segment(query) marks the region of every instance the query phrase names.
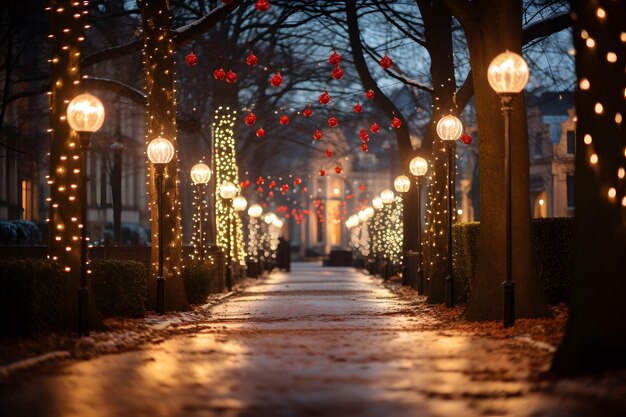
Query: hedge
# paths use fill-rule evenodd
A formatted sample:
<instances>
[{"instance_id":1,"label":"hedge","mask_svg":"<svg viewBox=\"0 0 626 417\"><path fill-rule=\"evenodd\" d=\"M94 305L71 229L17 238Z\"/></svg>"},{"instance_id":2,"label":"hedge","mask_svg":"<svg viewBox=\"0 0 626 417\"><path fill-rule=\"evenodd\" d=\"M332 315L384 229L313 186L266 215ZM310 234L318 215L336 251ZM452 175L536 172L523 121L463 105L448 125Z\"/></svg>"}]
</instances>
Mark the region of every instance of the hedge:
<instances>
[{"instance_id":1,"label":"hedge","mask_svg":"<svg viewBox=\"0 0 626 417\"><path fill-rule=\"evenodd\" d=\"M190 304L201 304L205 302L209 294L214 293L219 293L224 291L224 283L220 273L220 268L218 262L220 258L218 256L210 254L205 261L190 262L183 270L183 276L187 299Z\"/></svg>"},{"instance_id":2,"label":"hedge","mask_svg":"<svg viewBox=\"0 0 626 417\"><path fill-rule=\"evenodd\" d=\"M56 330L60 328L62 317L64 278L65 276L57 265L46 260L32 259L20 260L0 259L0 334L10 336L24 335L47 330Z\"/></svg>"},{"instance_id":3,"label":"hedge","mask_svg":"<svg viewBox=\"0 0 626 417\"><path fill-rule=\"evenodd\" d=\"M550 304L555 304L569 301L574 270L574 218L538 218L531 221L531 245L532 273L536 274L541 282ZM457 301L462 302L467 300L471 292L471 283L476 272L479 244L480 222L458 224L453 226L454 272L457 291Z\"/></svg>"},{"instance_id":4,"label":"hedge","mask_svg":"<svg viewBox=\"0 0 626 417\"><path fill-rule=\"evenodd\" d=\"M0 220L0 245L39 245L43 243L43 235L38 225L30 221L20 220Z\"/></svg>"},{"instance_id":5,"label":"hedge","mask_svg":"<svg viewBox=\"0 0 626 417\"><path fill-rule=\"evenodd\" d=\"M96 260L93 265L92 286L98 311L105 316L143 317L145 313L148 294L148 272L144 264L135 261L119 260Z\"/></svg>"}]
</instances>

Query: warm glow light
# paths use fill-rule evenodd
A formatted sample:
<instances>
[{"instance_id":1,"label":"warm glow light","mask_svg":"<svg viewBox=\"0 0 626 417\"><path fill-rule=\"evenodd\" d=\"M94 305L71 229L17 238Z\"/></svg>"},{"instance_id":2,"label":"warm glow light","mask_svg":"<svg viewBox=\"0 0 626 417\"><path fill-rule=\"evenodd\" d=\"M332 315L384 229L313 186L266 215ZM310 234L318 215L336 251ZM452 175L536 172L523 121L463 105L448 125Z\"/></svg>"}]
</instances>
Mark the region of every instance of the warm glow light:
<instances>
[{"instance_id":1,"label":"warm glow light","mask_svg":"<svg viewBox=\"0 0 626 417\"><path fill-rule=\"evenodd\" d=\"M462 209L458 209L457 212L457 213L460 217L463 213L463 210Z\"/></svg>"},{"instance_id":2,"label":"warm glow light","mask_svg":"<svg viewBox=\"0 0 626 417\"><path fill-rule=\"evenodd\" d=\"M500 54L493 59L489 65L488 70L488 81L493 90L499 94L516 94L522 91L525 87L529 78L529 70L526 61L518 54L508 51Z\"/></svg>"},{"instance_id":3,"label":"warm glow light","mask_svg":"<svg viewBox=\"0 0 626 417\"><path fill-rule=\"evenodd\" d=\"M365 214L367 219L368 219L372 218L374 214L374 210L373 208L368 206L368 207L363 210L363 211Z\"/></svg>"},{"instance_id":4,"label":"warm glow light","mask_svg":"<svg viewBox=\"0 0 626 417\"><path fill-rule=\"evenodd\" d=\"M96 132L104 124L105 112L104 107L101 101L96 97L88 93L84 93L73 98L68 105L66 114L68 123L73 130L80 132Z\"/></svg>"},{"instance_id":5,"label":"warm glow light","mask_svg":"<svg viewBox=\"0 0 626 417\"><path fill-rule=\"evenodd\" d=\"M263 209L261 205L257 204L252 204L248 209L248 215L253 218L258 218L262 215Z\"/></svg>"},{"instance_id":6,"label":"warm glow light","mask_svg":"<svg viewBox=\"0 0 626 417\"><path fill-rule=\"evenodd\" d=\"M271 224L273 221L277 219L277 217L274 213L270 212L265 215L264 220L267 224Z\"/></svg>"},{"instance_id":7,"label":"warm glow light","mask_svg":"<svg viewBox=\"0 0 626 417\"><path fill-rule=\"evenodd\" d=\"M616 189L613 187L611 187L608 191L608 197L611 198L615 198L616 196Z\"/></svg>"},{"instance_id":8,"label":"warm glow light","mask_svg":"<svg viewBox=\"0 0 626 417\"><path fill-rule=\"evenodd\" d=\"M448 115L441 118L438 122L436 128L437 133L439 137L443 140L449 141L453 141L457 140L461 136L463 132L463 128L462 123L458 118L452 115Z\"/></svg>"},{"instance_id":9,"label":"warm glow light","mask_svg":"<svg viewBox=\"0 0 626 417\"><path fill-rule=\"evenodd\" d=\"M416 176L420 176L420 177L425 175L428 169L428 162L423 158L418 156L418 157L413 158L410 162L409 167L409 169L412 175Z\"/></svg>"},{"instance_id":10,"label":"warm glow light","mask_svg":"<svg viewBox=\"0 0 626 417\"><path fill-rule=\"evenodd\" d=\"M233 208L237 211L243 211L246 209L247 205L247 201L245 197L241 196L236 196L233 200Z\"/></svg>"},{"instance_id":11,"label":"warm glow light","mask_svg":"<svg viewBox=\"0 0 626 417\"><path fill-rule=\"evenodd\" d=\"M587 47L591 48L595 47L595 42L593 38L588 38L586 41L586 43Z\"/></svg>"},{"instance_id":12,"label":"warm glow light","mask_svg":"<svg viewBox=\"0 0 626 417\"><path fill-rule=\"evenodd\" d=\"M603 112L603 106L600 102L596 103L594 109L595 113L600 114Z\"/></svg>"},{"instance_id":13,"label":"warm glow light","mask_svg":"<svg viewBox=\"0 0 626 417\"><path fill-rule=\"evenodd\" d=\"M584 143L588 145L592 143L592 138L590 134L585 134L584 137Z\"/></svg>"},{"instance_id":14,"label":"warm glow light","mask_svg":"<svg viewBox=\"0 0 626 417\"><path fill-rule=\"evenodd\" d=\"M617 55L613 52L608 52L606 56L607 61L611 63L615 63L617 60Z\"/></svg>"},{"instance_id":15,"label":"warm glow light","mask_svg":"<svg viewBox=\"0 0 626 417\"><path fill-rule=\"evenodd\" d=\"M224 199L229 200L234 198L238 191L236 185L233 183L229 181L225 181L220 185L219 189L219 193L220 197Z\"/></svg>"},{"instance_id":16,"label":"warm glow light","mask_svg":"<svg viewBox=\"0 0 626 417\"><path fill-rule=\"evenodd\" d=\"M590 83L588 79L584 78L582 78L579 83L580 89L583 90L588 90L590 87Z\"/></svg>"},{"instance_id":17,"label":"warm glow light","mask_svg":"<svg viewBox=\"0 0 626 417\"><path fill-rule=\"evenodd\" d=\"M538 202L540 206L543 206L545 203L546 202L542 199L541 198Z\"/></svg>"},{"instance_id":18,"label":"warm glow light","mask_svg":"<svg viewBox=\"0 0 626 417\"><path fill-rule=\"evenodd\" d=\"M597 154L593 153L590 157L590 163L592 164L596 164L598 162L598 158Z\"/></svg>"},{"instance_id":19,"label":"warm glow light","mask_svg":"<svg viewBox=\"0 0 626 417\"><path fill-rule=\"evenodd\" d=\"M626 170L622 167L621 166L618 170L618 178L622 179L624 178L626 174Z\"/></svg>"},{"instance_id":20,"label":"warm glow light","mask_svg":"<svg viewBox=\"0 0 626 417\"><path fill-rule=\"evenodd\" d=\"M604 9L600 7L598 7L596 11L596 14L598 18L602 19L606 17L606 13Z\"/></svg>"},{"instance_id":21,"label":"warm glow light","mask_svg":"<svg viewBox=\"0 0 626 417\"><path fill-rule=\"evenodd\" d=\"M173 144L168 140L162 137L157 137L151 141L148 145L147 150L147 154L150 161L154 164L167 164L173 159L175 151Z\"/></svg>"},{"instance_id":22,"label":"warm glow light","mask_svg":"<svg viewBox=\"0 0 626 417\"><path fill-rule=\"evenodd\" d=\"M396 177L394 181L394 187L397 192L403 193L407 192L410 188L410 180L407 176L403 175L399 175L401 176Z\"/></svg>"},{"instance_id":23,"label":"warm glow light","mask_svg":"<svg viewBox=\"0 0 626 417\"><path fill-rule=\"evenodd\" d=\"M622 117L621 112L620 114L619 112L615 114L615 123L620 124L622 121Z\"/></svg>"},{"instance_id":24,"label":"warm glow light","mask_svg":"<svg viewBox=\"0 0 626 417\"><path fill-rule=\"evenodd\" d=\"M190 172L191 178L194 184L205 184L209 182L211 178L212 172L210 168L206 164L202 163L198 163L192 167Z\"/></svg>"},{"instance_id":25,"label":"warm glow light","mask_svg":"<svg viewBox=\"0 0 626 417\"><path fill-rule=\"evenodd\" d=\"M372 204L373 208L378 209L382 209L384 205L382 198L378 197L376 197L372 199Z\"/></svg>"},{"instance_id":26,"label":"warm glow light","mask_svg":"<svg viewBox=\"0 0 626 417\"><path fill-rule=\"evenodd\" d=\"M381 192L380 196L382 200L383 204L390 204L394 202L395 200L395 195L393 191L389 189L386 189Z\"/></svg>"},{"instance_id":27,"label":"warm glow light","mask_svg":"<svg viewBox=\"0 0 626 417\"><path fill-rule=\"evenodd\" d=\"M359 219L363 222L367 220L367 213L363 210L362 210L357 213Z\"/></svg>"}]
</instances>

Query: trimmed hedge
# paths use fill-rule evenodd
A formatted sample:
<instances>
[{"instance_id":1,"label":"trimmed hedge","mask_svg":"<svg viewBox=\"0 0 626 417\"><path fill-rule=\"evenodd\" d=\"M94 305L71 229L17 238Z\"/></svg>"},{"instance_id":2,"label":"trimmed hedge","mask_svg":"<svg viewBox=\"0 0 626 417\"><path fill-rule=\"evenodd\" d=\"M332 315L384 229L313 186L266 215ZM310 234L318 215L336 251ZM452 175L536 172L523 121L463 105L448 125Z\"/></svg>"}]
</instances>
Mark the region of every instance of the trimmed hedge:
<instances>
[{"instance_id":1,"label":"trimmed hedge","mask_svg":"<svg viewBox=\"0 0 626 417\"><path fill-rule=\"evenodd\" d=\"M47 260L31 259L22 260L0 259L0 334L10 336L24 335L46 330L56 330L60 328L62 317L64 278L65 276L57 265Z\"/></svg>"},{"instance_id":2,"label":"trimmed hedge","mask_svg":"<svg viewBox=\"0 0 626 417\"><path fill-rule=\"evenodd\" d=\"M574 218L538 218L531 221L531 245L532 271L539 277L550 304L555 304L569 301L574 271ZM462 302L467 300L471 292L471 283L476 272L479 244L480 222L458 224L453 226L454 269L457 297L457 301Z\"/></svg>"},{"instance_id":3,"label":"trimmed hedge","mask_svg":"<svg viewBox=\"0 0 626 417\"><path fill-rule=\"evenodd\" d=\"M148 294L148 272L144 264L135 261L107 260L97 260L93 265L92 286L98 311L105 316L143 317L145 313Z\"/></svg>"},{"instance_id":4,"label":"trimmed hedge","mask_svg":"<svg viewBox=\"0 0 626 417\"><path fill-rule=\"evenodd\" d=\"M218 261L219 257L215 256L209 255L205 261L201 262L191 262L183 269L183 276L187 299L190 304L200 304L205 303L209 294L214 293L219 293L224 291L224 283L221 277Z\"/></svg>"},{"instance_id":5,"label":"trimmed hedge","mask_svg":"<svg viewBox=\"0 0 626 417\"><path fill-rule=\"evenodd\" d=\"M30 221L22 220L0 220L0 245L39 245L43 243L43 238L42 233L37 224Z\"/></svg>"}]
</instances>

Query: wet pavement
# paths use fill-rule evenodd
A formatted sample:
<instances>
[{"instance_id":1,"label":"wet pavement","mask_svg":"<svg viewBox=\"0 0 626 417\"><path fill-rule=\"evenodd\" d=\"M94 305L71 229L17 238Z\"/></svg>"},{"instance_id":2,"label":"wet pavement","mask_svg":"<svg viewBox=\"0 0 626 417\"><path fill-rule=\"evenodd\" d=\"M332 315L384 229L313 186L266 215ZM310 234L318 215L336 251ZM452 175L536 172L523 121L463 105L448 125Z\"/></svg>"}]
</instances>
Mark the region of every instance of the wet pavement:
<instances>
[{"instance_id":1,"label":"wet pavement","mask_svg":"<svg viewBox=\"0 0 626 417\"><path fill-rule=\"evenodd\" d=\"M0 416L109 417L116 416L149 417L196 416L343 416L392 417L419 416L619 416L626 409L612 398L605 398L592 387L570 381L539 381L529 376L533 355L521 355L510 340L459 334L443 330L429 330L414 313L415 304L401 299L369 277L349 268L324 268L307 264L295 264L290 274L278 273L213 309L209 319L198 324L195 330L131 352L103 356L87 361L70 361L52 367L25 381L9 381L0 386Z\"/></svg>"}]
</instances>

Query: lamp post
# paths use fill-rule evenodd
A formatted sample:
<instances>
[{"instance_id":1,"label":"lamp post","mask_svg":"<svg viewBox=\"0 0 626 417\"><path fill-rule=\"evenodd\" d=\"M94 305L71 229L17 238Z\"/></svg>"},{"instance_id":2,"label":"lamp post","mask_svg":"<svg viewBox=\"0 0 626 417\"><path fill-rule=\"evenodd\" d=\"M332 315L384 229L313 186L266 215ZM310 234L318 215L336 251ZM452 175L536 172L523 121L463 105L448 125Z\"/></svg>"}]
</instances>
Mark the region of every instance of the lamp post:
<instances>
[{"instance_id":1,"label":"lamp post","mask_svg":"<svg viewBox=\"0 0 626 417\"><path fill-rule=\"evenodd\" d=\"M163 179L165 166L173 159L175 152L173 144L168 140L162 137L157 137L148 144L147 154L155 169L155 178L157 189L158 231L158 265L157 288L157 313L161 315L165 314L165 287L166 281L163 271L163 255L164 251L163 244Z\"/></svg>"},{"instance_id":2,"label":"lamp post","mask_svg":"<svg viewBox=\"0 0 626 417\"><path fill-rule=\"evenodd\" d=\"M424 294L423 268L423 261L422 236L421 225L422 221L421 216L421 187L424 175L426 174L428 167L427 161L421 157L415 157L410 161L409 168L412 175L415 176L417 197L417 215L418 219L417 226L418 251L419 255L418 267L417 288L418 294Z\"/></svg>"},{"instance_id":3,"label":"lamp post","mask_svg":"<svg viewBox=\"0 0 626 417\"><path fill-rule=\"evenodd\" d=\"M395 200L395 195L393 191L389 189L386 189L381 192L380 197L385 207L385 211L390 210L386 207L391 205ZM384 259L384 270L383 277L386 281L390 277L391 273L390 268L391 270L391 260L385 254ZM386 249L390 242L385 242L384 248ZM392 225L387 225L388 228Z\"/></svg>"},{"instance_id":4,"label":"lamp post","mask_svg":"<svg viewBox=\"0 0 626 417\"><path fill-rule=\"evenodd\" d=\"M230 212L232 200L235 196L238 190L234 183L225 180L219 187L219 193L226 207L227 215L227 244L226 267L226 284L229 292L232 290L232 270L231 239L231 212Z\"/></svg>"},{"instance_id":5,"label":"lamp post","mask_svg":"<svg viewBox=\"0 0 626 417\"><path fill-rule=\"evenodd\" d=\"M454 165L454 159L453 154L455 150L455 141L462 135L463 129L462 123L458 118L452 115L448 115L441 118L437 124L436 130L438 135L444 142L448 153L447 158L447 212L448 216L447 227L447 235L448 239L447 252L447 262L446 291L445 296L446 306L450 308L454 307L454 281L453 270L452 247L452 229L453 213L452 198L454 190L454 181L452 180Z\"/></svg>"},{"instance_id":6,"label":"lamp post","mask_svg":"<svg viewBox=\"0 0 626 417\"><path fill-rule=\"evenodd\" d=\"M491 62L488 68L488 81L493 90L500 96L502 107L501 109L504 117L504 161L505 215L506 256L505 269L505 279L503 283L504 297L504 303L503 324L505 328L513 326L515 321L514 294L514 282L512 276L512 239L511 216L511 176L510 163L511 159L510 140L510 118L513 108L512 103L513 97L523 91L529 78L529 72L528 65L520 55L507 51L495 57Z\"/></svg>"},{"instance_id":7,"label":"lamp post","mask_svg":"<svg viewBox=\"0 0 626 417\"><path fill-rule=\"evenodd\" d=\"M248 227L249 229L248 251L250 255L251 263L248 273L248 276L255 278L260 274L259 267L259 249L258 234L257 230L259 226L258 224L258 218L262 215L263 209L261 205L257 204L252 204L248 209L248 214L250 218Z\"/></svg>"},{"instance_id":8,"label":"lamp post","mask_svg":"<svg viewBox=\"0 0 626 417\"><path fill-rule=\"evenodd\" d=\"M88 333L89 320L87 270L87 183L88 179L87 166L88 153L90 146L91 135L102 127L104 122L105 112L102 102L96 97L90 94L84 93L73 98L68 105L66 114L68 123L72 129L79 134L79 142L81 155L80 182L79 194L81 214L80 225L81 230L80 259L81 266L80 271L80 285L78 289L78 333L82 335Z\"/></svg>"},{"instance_id":9,"label":"lamp post","mask_svg":"<svg viewBox=\"0 0 626 417\"><path fill-rule=\"evenodd\" d=\"M193 166L190 171L190 174L192 181L196 187L196 192L198 193L199 201L198 205L199 225L199 256L201 260L205 260L204 230L204 208L205 200L203 197L203 192L206 185L210 180L212 175L210 167L203 163L198 163Z\"/></svg>"},{"instance_id":10,"label":"lamp post","mask_svg":"<svg viewBox=\"0 0 626 417\"><path fill-rule=\"evenodd\" d=\"M396 177L394 181L394 189L398 192L404 195L410 188L411 183L409 178L405 175L401 175ZM409 281L409 275L410 271L408 257L409 255L407 247L403 247L404 257L403 255L402 270L402 285L408 285ZM407 222L403 219L404 225ZM406 241L406 235L403 240Z\"/></svg>"}]
</instances>

